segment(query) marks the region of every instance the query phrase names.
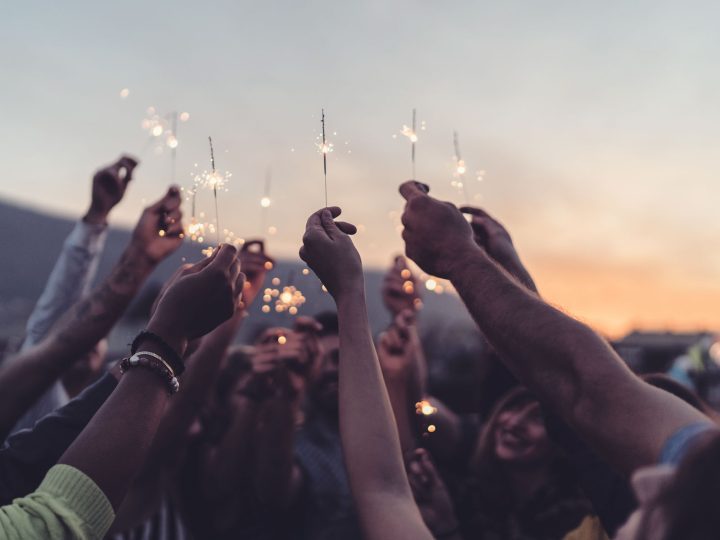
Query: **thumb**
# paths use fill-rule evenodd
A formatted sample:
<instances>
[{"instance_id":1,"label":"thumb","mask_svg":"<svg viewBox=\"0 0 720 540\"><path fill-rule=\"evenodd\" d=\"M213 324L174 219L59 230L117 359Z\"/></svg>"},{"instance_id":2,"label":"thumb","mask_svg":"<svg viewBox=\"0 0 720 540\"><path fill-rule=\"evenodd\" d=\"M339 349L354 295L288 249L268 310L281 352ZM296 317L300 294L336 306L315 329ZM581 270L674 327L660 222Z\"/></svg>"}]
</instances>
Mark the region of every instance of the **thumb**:
<instances>
[{"instance_id":1,"label":"thumb","mask_svg":"<svg viewBox=\"0 0 720 540\"><path fill-rule=\"evenodd\" d=\"M221 244L217 250L214 259L207 267L224 272L228 270L236 258L237 254L237 249L233 246L229 244Z\"/></svg>"},{"instance_id":2,"label":"thumb","mask_svg":"<svg viewBox=\"0 0 720 540\"><path fill-rule=\"evenodd\" d=\"M427 196L430 190L429 186L426 184L412 180L402 183L399 188L399 191L402 197L407 201L417 197Z\"/></svg>"},{"instance_id":3,"label":"thumb","mask_svg":"<svg viewBox=\"0 0 720 540\"><path fill-rule=\"evenodd\" d=\"M168 189L165 195L147 209L154 213L158 213L170 211L179 206L180 200L180 192L178 187L172 184Z\"/></svg>"}]
</instances>

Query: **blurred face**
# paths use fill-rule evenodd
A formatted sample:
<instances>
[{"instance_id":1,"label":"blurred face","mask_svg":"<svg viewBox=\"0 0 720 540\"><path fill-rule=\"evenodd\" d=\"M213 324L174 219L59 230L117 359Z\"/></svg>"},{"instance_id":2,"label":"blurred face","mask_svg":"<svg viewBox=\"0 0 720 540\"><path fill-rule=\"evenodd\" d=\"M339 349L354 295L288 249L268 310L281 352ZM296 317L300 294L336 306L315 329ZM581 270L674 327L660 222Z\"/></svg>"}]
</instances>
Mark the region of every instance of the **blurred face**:
<instances>
[{"instance_id":1,"label":"blurred face","mask_svg":"<svg viewBox=\"0 0 720 540\"><path fill-rule=\"evenodd\" d=\"M330 335L319 338L319 357L312 375L310 389L310 394L315 404L324 410L329 411L337 411L338 405L338 376L339 354L339 337L336 335Z\"/></svg>"},{"instance_id":2,"label":"blurred face","mask_svg":"<svg viewBox=\"0 0 720 540\"><path fill-rule=\"evenodd\" d=\"M531 401L510 405L500 412L497 418L494 433L495 452L497 460L509 464L532 464L546 462L551 458L552 447L546 431L544 421L538 401Z\"/></svg>"}]
</instances>

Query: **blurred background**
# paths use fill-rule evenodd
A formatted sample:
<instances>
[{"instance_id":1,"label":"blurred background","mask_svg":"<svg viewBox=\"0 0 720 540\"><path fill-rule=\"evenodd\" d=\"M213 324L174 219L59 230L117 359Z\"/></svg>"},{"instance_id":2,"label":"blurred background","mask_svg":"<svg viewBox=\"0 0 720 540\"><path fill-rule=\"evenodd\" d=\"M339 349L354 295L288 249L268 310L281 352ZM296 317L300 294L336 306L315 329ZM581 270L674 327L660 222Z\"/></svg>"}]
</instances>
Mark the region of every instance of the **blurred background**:
<instances>
[{"instance_id":1,"label":"blurred background","mask_svg":"<svg viewBox=\"0 0 720 540\"><path fill-rule=\"evenodd\" d=\"M636 329L662 340L693 340L720 326L718 227L720 114L720 34L716 31L720 6L712 2L477 2L473 1L253 2L128 1L120 3L27 1L4 8L0 26L1 101L0 152L4 170L0 182L1 318L3 339L23 334L11 321L24 321L39 293L71 223L85 212L90 196L90 178L95 169L127 151L143 161L125 199L111 216L115 234L106 251L104 269L114 260L141 208L161 195L171 180L189 189L196 174L210 167L207 136L213 136L218 169L232 172L226 191L218 192L220 226L245 239L266 233L269 251L281 261L275 273L284 281L297 261L297 250L307 214L324 204L322 157L316 146L322 107L327 113L329 203L343 206L346 219L361 226L357 242L375 288L381 270L402 247L397 225L401 204L396 185L412 175L409 139L400 132L417 109L416 177L430 184L435 195L461 204L467 199L497 216L509 229L544 297L616 340ZM427 291L425 318L465 317L454 296ZM328 304L316 280L297 277L310 313ZM455 130L467 168L463 189L457 189ZM211 222L215 216L211 190L197 194L197 207ZM188 243L172 264L201 257L201 245ZM167 270L165 266L148 287L157 287ZM158 122L164 127L161 137L151 134ZM266 210L259 204L265 195L272 201ZM378 310L376 328L387 322Z\"/></svg>"}]
</instances>

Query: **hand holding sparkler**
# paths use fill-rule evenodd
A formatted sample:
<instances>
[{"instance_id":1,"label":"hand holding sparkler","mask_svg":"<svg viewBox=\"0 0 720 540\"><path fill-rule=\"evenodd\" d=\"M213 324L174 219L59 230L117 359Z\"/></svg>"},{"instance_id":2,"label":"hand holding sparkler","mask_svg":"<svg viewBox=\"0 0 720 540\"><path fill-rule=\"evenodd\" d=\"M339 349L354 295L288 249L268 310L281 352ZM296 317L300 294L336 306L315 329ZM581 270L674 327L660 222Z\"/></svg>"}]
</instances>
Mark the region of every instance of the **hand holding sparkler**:
<instances>
[{"instance_id":1,"label":"hand holding sparkler","mask_svg":"<svg viewBox=\"0 0 720 540\"><path fill-rule=\"evenodd\" d=\"M391 325L380 335L377 348L378 358L385 377L405 378L409 375L414 363L415 355L415 345L412 334L415 317L414 311L407 308L396 315Z\"/></svg>"},{"instance_id":2,"label":"hand holding sparkler","mask_svg":"<svg viewBox=\"0 0 720 540\"><path fill-rule=\"evenodd\" d=\"M306 225L306 231L303 237L303 245L300 250L300 257L315 272L329 292L336 300L346 292L363 290L363 275L361 259L349 235L355 234L357 230L354 225L344 222L335 222L334 219L340 215L341 211L340 207L329 207L317 211L310 216Z\"/></svg>"},{"instance_id":3,"label":"hand holding sparkler","mask_svg":"<svg viewBox=\"0 0 720 540\"><path fill-rule=\"evenodd\" d=\"M421 308L420 291L417 280L408 267L405 257L401 256L397 256L393 264L386 274L383 282L382 291L383 303L394 317L405 309L415 311Z\"/></svg>"},{"instance_id":4,"label":"hand holding sparkler","mask_svg":"<svg viewBox=\"0 0 720 540\"><path fill-rule=\"evenodd\" d=\"M275 261L264 252L264 243L260 240L249 240L242 245L238 257L240 259L241 267L247 278L242 300L243 308L250 306L261 289L265 279L268 270Z\"/></svg>"},{"instance_id":5,"label":"hand holding sparkler","mask_svg":"<svg viewBox=\"0 0 720 540\"><path fill-rule=\"evenodd\" d=\"M462 206L460 211L471 216L470 224L473 230L475 241L481 247L496 261L532 291L537 292L537 288L531 276L522 263L507 229L498 221L482 209L470 206Z\"/></svg>"},{"instance_id":6,"label":"hand holding sparkler","mask_svg":"<svg viewBox=\"0 0 720 540\"><path fill-rule=\"evenodd\" d=\"M180 209L181 199L179 188L171 186L163 197L155 203L144 210L132 234L132 243L142 256L156 264L177 250L182 243L184 235L182 221L182 213Z\"/></svg>"},{"instance_id":7,"label":"hand holding sparkler","mask_svg":"<svg viewBox=\"0 0 720 540\"><path fill-rule=\"evenodd\" d=\"M416 263L427 273L442 278L448 278L453 269L464 263L465 253L477 251L478 247L475 243L471 227L462 214L452 203L440 201L429 196L429 186L415 181L407 181L400 186L400 192L407 202L402 217L403 230L402 237L406 245L406 255Z\"/></svg>"},{"instance_id":8,"label":"hand holding sparkler","mask_svg":"<svg viewBox=\"0 0 720 540\"><path fill-rule=\"evenodd\" d=\"M83 220L89 223L96 224L106 224L108 215L111 209L121 201L125 193L127 186L132 179L133 170L138 164L136 159L123 155L115 162L98 170L93 177L92 190L92 198L90 207Z\"/></svg>"}]
</instances>

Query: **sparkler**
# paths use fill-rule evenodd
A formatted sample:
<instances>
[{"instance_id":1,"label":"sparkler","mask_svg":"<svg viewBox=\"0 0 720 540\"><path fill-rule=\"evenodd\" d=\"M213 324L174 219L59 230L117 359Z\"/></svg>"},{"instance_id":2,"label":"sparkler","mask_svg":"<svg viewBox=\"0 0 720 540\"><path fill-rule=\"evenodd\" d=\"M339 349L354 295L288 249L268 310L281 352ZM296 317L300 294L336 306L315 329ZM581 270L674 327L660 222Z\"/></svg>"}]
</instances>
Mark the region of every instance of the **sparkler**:
<instances>
[{"instance_id":1,"label":"sparkler","mask_svg":"<svg viewBox=\"0 0 720 540\"><path fill-rule=\"evenodd\" d=\"M459 144L459 139L457 131L453 131L453 140L455 155L455 170L454 175L458 180L453 181L453 186L462 189L466 204L469 204L469 197L465 180L465 175L467 168L464 161L461 156Z\"/></svg>"},{"instance_id":2,"label":"sparkler","mask_svg":"<svg viewBox=\"0 0 720 540\"><path fill-rule=\"evenodd\" d=\"M212 190L214 195L215 209L215 224L216 234L218 245L220 242L220 231L217 193L218 189L224 189L232 174L228 171L222 173L216 170L213 145L211 137L208 137L210 149L210 154L211 170L202 173L194 177L193 206L193 214L194 210L195 194L198 187L208 188Z\"/></svg>"},{"instance_id":3,"label":"sparkler","mask_svg":"<svg viewBox=\"0 0 720 540\"><path fill-rule=\"evenodd\" d=\"M328 208L327 183L327 154L333 151L334 145L326 140L325 119L324 108L321 111L321 142L317 145L319 150L323 156L324 189L325 191L325 207Z\"/></svg>"},{"instance_id":4,"label":"sparkler","mask_svg":"<svg viewBox=\"0 0 720 540\"><path fill-rule=\"evenodd\" d=\"M266 174L263 196L260 200L261 212L261 235L265 235L268 231L267 226L267 219L270 207L272 203L270 196L271 183L272 179L271 169L269 167Z\"/></svg>"},{"instance_id":5,"label":"sparkler","mask_svg":"<svg viewBox=\"0 0 720 540\"><path fill-rule=\"evenodd\" d=\"M279 289L281 283L280 278L276 277L271 280L272 287L264 289L263 298L264 304L261 309L263 313L269 313L272 309L270 304L274 302L274 310L278 313L282 313L286 312L291 315L296 315L300 307L305 303L306 299L301 291L297 287L292 284L293 273L291 270L286 285Z\"/></svg>"},{"instance_id":6,"label":"sparkler","mask_svg":"<svg viewBox=\"0 0 720 540\"><path fill-rule=\"evenodd\" d=\"M413 126L409 127L404 124L401 133L409 139L411 143L411 152L412 174L412 179L415 179L416 175L416 158L415 160L416 152L416 142L418 141L418 137L416 129L416 109L412 109L412 125Z\"/></svg>"}]
</instances>

